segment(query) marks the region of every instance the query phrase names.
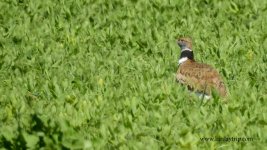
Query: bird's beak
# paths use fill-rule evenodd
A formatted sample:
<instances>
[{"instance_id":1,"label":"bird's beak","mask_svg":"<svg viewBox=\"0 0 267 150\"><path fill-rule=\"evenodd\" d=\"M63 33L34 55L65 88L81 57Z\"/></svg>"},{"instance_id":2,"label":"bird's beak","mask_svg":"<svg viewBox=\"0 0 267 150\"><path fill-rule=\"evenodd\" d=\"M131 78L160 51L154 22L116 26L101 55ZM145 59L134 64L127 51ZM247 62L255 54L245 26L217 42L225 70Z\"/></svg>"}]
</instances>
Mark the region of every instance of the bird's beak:
<instances>
[{"instance_id":1,"label":"bird's beak","mask_svg":"<svg viewBox=\"0 0 267 150\"><path fill-rule=\"evenodd\" d=\"M179 45L181 44L181 40L178 39L177 42L178 46Z\"/></svg>"}]
</instances>

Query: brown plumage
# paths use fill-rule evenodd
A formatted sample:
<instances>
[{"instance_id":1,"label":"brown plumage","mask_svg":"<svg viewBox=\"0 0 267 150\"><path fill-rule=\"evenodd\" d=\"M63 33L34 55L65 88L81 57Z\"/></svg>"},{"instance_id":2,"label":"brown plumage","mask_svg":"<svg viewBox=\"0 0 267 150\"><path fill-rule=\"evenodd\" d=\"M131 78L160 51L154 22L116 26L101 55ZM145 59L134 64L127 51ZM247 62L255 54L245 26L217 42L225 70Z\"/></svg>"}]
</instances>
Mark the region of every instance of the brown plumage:
<instances>
[{"instance_id":1,"label":"brown plumage","mask_svg":"<svg viewBox=\"0 0 267 150\"><path fill-rule=\"evenodd\" d=\"M190 90L201 93L205 93L207 95L211 95L212 90L215 90L220 96L224 97L227 95L226 88L219 74L214 68L209 65L201 63L199 63L194 60L192 48L192 43L190 38L180 38L178 41L178 45L180 46L181 50L181 56L179 60L179 68L177 71L176 78L178 82L182 84L187 86Z\"/></svg>"}]
</instances>

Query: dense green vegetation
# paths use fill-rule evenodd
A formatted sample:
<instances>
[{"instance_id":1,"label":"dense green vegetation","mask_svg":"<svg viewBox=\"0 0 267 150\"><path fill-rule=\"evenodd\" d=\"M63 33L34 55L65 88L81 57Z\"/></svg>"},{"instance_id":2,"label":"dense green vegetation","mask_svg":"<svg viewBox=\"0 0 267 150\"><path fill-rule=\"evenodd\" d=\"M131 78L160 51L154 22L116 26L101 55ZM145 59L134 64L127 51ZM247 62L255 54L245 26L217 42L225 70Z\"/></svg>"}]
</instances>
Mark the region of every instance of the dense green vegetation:
<instances>
[{"instance_id":1,"label":"dense green vegetation","mask_svg":"<svg viewBox=\"0 0 267 150\"><path fill-rule=\"evenodd\" d=\"M267 78L267 0L235 0L231 2L216 0L191 1L183 0L115 0L111 1L101 0L56 0L0 0L0 147L8 149L41 149L176 149L262 149L267 146L267 88L266 84ZM176 38L181 36L188 36L193 37L195 56L198 61L207 63L217 68L224 78L230 93L228 103L222 103L218 97L208 102L203 102L175 82L175 73L177 69L177 60L180 54L180 50L176 44ZM202 141L204 137L208 138L219 137L242 137L253 138L253 141L245 141L241 142L233 141L226 142Z\"/></svg>"}]
</instances>

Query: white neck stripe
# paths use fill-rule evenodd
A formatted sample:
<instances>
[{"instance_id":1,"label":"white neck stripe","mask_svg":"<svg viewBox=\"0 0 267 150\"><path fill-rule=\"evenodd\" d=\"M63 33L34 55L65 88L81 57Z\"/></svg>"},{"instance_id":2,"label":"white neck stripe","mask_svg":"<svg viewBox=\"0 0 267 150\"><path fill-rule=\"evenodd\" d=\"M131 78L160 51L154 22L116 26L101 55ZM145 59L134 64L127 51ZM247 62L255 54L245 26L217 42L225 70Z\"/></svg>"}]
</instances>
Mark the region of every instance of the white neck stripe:
<instances>
[{"instance_id":1,"label":"white neck stripe","mask_svg":"<svg viewBox=\"0 0 267 150\"><path fill-rule=\"evenodd\" d=\"M186 57L182 57L184 58L180 58L178 62L178 65L180 65L189 59Z\"/></svg>"},{"instance_id":2,"label":"white neck stripe","mask_svg":"<svg viewBox=\"0 0 267 150\"><path fill-rule=\"evenodd\" d=\"M185 48L181 50L181 52L186 51L192 51L192 50L188 48Z\"/></svg>"}]
</instances>

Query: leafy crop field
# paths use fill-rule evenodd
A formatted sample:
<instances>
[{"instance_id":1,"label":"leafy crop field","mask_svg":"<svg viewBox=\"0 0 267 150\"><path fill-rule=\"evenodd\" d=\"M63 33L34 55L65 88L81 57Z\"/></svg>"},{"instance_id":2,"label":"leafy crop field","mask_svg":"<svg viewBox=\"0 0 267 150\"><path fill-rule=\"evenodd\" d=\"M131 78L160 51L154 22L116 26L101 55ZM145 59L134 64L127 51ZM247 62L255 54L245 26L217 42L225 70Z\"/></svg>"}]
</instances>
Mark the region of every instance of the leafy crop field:
<instances>
[{"instance_id":1,"label":"leafy crop field","mask_svg":"<svg viewBox=\"0 0 267 150\"><path fill-rule=\"evenodd\" d=\"M230 2L219 0L188 1L184 0L115 0L111 1L101 0L56 0L0 0L0 7L0 148L5 149L152 149L262 149L267 147L267 1L263 0L235 0ZM180 50L176 43L176 38L182 36L189 36L193 38L195 56L197 61L207 63L215 67L222 75L229 91L228 103L224 103L217 97L210 101L204 102L192 95L183 87L176 83L175 76Z\"/></svg>"}]
</instances>

